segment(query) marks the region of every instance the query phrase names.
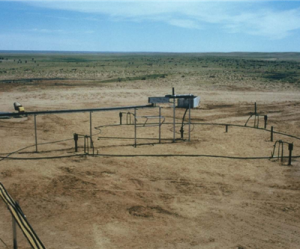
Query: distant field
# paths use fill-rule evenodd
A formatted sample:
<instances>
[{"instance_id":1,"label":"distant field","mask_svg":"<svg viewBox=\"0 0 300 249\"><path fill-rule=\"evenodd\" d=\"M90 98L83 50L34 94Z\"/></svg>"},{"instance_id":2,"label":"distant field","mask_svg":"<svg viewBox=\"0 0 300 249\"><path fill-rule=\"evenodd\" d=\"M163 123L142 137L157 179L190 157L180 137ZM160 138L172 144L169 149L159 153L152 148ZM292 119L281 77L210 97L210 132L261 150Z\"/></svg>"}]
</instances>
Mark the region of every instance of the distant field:
<instances>
[{"instance_id":1,"label":"distant field","mask_svg":"<svg viewBox=\"0 0 300 249\"><path fill-rule=\"evenodd\" d=\"M74 53L6 53L2 52L0 55L0 84L34 84L46 82L51 85L51 83L58 85L63 84L72 85L91 84L96 85L115 82L143 81L154 80L161 78L177 79L180 78L186 81L197 85L206 84L217 84L230 82L230 84L245 82L250 85L259 83L288 84L289 88L300 87L300 53L225 53L181 54L145 53L82 53L78 54ZM77 80L77 82L70 82L70 80ZM5 85L8 87L14 85Z\"/></svg>"}]
</instances>

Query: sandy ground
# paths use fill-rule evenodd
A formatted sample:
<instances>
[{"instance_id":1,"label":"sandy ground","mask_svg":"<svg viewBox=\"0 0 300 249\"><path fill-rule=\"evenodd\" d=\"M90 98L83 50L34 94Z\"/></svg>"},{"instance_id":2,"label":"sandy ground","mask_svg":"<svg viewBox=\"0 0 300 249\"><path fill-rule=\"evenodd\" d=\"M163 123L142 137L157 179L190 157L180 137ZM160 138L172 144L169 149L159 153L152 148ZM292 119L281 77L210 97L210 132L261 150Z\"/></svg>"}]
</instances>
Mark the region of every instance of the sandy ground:
<instances>
[{"instance_id":1,"label":"sandy ground","mask_svg":"<svg viewBox=\"0 0 300 249\"><path fill-rule=\"evenodd\" d=\"M46 248L165 248L275 248L300 248L300 158L293 159L292 166L287 166L287 160L281 163L276 159L247 160L205 157L154 157L79 156L83 151L83 138L79 139L79 152L74 153L73 133L89 135L89 113L62 115L37 115L38 153L35 153L34 138L34 121L32 116L20 119L0 120L1 156L25 147L32 146L10 156L24 160L0 160L0 179L14 199L18 200L28 219ZM137 127L137 148L133 147L134 126L130 125L114 126L104 125L119 124L119 112L93 113L93 127L106 126L100 129L93 129L95 153L117 155L213 155L237 157L267 157L271 155L274 142L279 139L294 144L293 155L300 155L300 141L276 134L272 143L268 131L231 126L226 134L224 126L192 125L191 142L183 141L172 142L172 125L162 125L162 144L158 143L158 127ZM268 130L272 126L278 131L300 136L300 92L294 89L263 89L259 87L250 89L237 88L227 85L220 87L209 86L203 87L191 85L187 87L177 84L176 93L191 93L201 96L201 107L192 111L192 122L225 123L244 125L256 101L258 105L258 112L268 116ZM147 84L130 83L125 85L109 84L100 88L93 87L51 88L42 89L36 88L23 90L19 88L2 91L0 101L1 111L13 111L13 101L21 102L27 111L142 105L147 104L147 97L170 94L172 83L156 82ZM11 216L5 205L0 203L0 239L0 248L12 248ZM158 115L158 109L137 109L137 116ZM165 104L161 111L167 122L172 122L172 109ZM19 248L30 248L22 234L18 231ZM24 159L74 155L79 157L31 160ZM176 109L177 122L181 121L184 110ZM176 138L180 137L180 125L176 125ZM289 154L286 146L283 153ZM139 118L137 122L143 122L143 118ZM262 119L259 127L263 127ZM251 119L249 125L254 125Z\"/></svg>"}]
</instances>

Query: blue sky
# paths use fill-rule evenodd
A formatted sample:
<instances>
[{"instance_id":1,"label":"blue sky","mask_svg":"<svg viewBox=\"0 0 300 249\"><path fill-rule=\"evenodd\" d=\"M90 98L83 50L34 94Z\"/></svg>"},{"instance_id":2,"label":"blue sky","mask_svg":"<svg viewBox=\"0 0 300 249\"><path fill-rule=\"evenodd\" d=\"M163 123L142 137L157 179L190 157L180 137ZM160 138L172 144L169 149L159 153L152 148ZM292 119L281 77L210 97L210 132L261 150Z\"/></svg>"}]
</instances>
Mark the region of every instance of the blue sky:
<instances>
[{"instance_id":1,"label":"blue sky","mask_svg":"<svg viewBox=\"0 0 300 249\"><path fill-rule=\"evenodd\" d=\"M217 1L199 0L153 0L149 1L127 0L109 1L101 0L83 1L75 0L47 1L4 1L0 1L0 50L44 50L67 51L83 51L160 52L229 52L238 51L261 52L300 52L300 1L289 1L239 0L231 1L221 0Z\"/></svg>"}]
</instances>

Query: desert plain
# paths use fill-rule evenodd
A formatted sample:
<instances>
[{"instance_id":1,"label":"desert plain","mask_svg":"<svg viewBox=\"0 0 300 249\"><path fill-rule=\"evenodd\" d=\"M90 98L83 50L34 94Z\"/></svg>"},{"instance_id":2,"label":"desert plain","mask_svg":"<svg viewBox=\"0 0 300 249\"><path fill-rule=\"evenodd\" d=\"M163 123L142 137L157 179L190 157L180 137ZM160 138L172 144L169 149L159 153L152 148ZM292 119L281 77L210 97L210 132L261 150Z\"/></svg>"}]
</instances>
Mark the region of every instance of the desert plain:
<instances>
[{"instance_id":1,"label":"desert plain","mask_svg":"<svg viewBox=\"0 0 300 249\"><path fill-rule=\"evenodd\" d=\"M161 127L161 144L158 139L159 127L155 118L144 126L145 116L159 116L158 108L137 109L137 143L134 147L134 124L126 120L127 114L133 119L133 109L125 111L121 126L119 111L92 112L92 121L94 153L84 154L84 140L81 136L78 141L78 152L75 152L73 134L90 135L90 112L62 114L37 115L37 147L35 142L34 115L0 120L0 181L14 199L18 201L28 220L46 248L89 248L93 249L136 248L166 249L170 248L241 249L256 248L289 249L300 248L300 156L300 108L300 53L224 53L188 54L138 53L94 53L0 52L0 112L14 112L13 103L20 102L27 112L82 109L143 105L148 105L148 97L171 94L173 86L177 94L193 94L201 97L200 106L191 110L191 136L188 142L188 124L184 125L184 138L180 140L180 130L184 109L176 107L176 142L173 142L172 104L161 104L161 113L165 120ZM0 202L0 248L12 248L12 218L4 202ZM288 166L288 149L285 144L283 162L276 157L270 158L274 148L274 143L279 140L294 144L292 163ZM259 129L254 129L254 119L247 120L254 111L255 102L260 116ZM18 228L18 248L32 248ZM274 134L274 140L269 139L271 126L278 132L294 136ZM263 115L269 116L265 130ZM216 124L230 124L226 133L226 126Z\"/></svg>"}]
</instances>

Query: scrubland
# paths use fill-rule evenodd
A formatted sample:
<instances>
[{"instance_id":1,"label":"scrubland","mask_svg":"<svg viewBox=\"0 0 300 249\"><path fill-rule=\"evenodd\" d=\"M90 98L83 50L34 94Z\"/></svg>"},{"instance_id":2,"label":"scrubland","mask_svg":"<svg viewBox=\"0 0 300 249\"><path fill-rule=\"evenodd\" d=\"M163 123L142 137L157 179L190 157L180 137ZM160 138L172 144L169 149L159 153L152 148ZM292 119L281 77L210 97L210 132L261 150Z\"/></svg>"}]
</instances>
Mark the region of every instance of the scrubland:
<instances>
[{"instance_id":1,"label":"scrubland","mask_svg":"<svg viewBox=\"0 0 300 249\"><path fill-rule=\"evenodd\" d=\"M137 146L133 147L134 125L119 125L119 112L93 112L93 121L93 138L96 156L83 155L83 138L79 139L79 152L74 152L73 133L90 135L90 113L37 115L38 154L35 146L34 117L0 119L0 161L0 180L14 199L18 200L31 225L47 248L258 248L298 248L300 243L300 159L295 157L292 161L292 166L287 166L287 158L282 163L276 159L245 159L249 157L270 157L276 140L294 143L293 156L300 156L300 143L297 139L276 134L272 143L269 130L272 125L276 131L300 137L300 53L212 53L208 54L118 53L8 53L1 52L0 57L0 112L13 112L13 102L20 102L29 111L94 108L139 105L147 105L148 97L170 95L173 86L177 94L193 94L201 97L200 107L191 110L192 123L191 142L187 141L188 126L184 126L184 140L180 140L180 127L184 110L176 108L176 143L172 142L172 113L171 105L162 104L162 115L165 119L162 129L162 143L158 142L158 126L138 126L137 131ZM4 203L0 203L0 248L12 248L11 216ZM227 134L224 126L202 124L237 124L243 126L254 109L255 101L259 115L268 115L268 130L230 126ZM138 124L143 123L145 115L158 116L158 108L137 110ZM31 248L22 234L18 231L19 248ZM5 158L9 153L26 148ZM254 126L252 118L247 126ZM284 156L289 153L284 147ZM260 128L264 125L261 119Z\"/></svg>"}]
</instances>

